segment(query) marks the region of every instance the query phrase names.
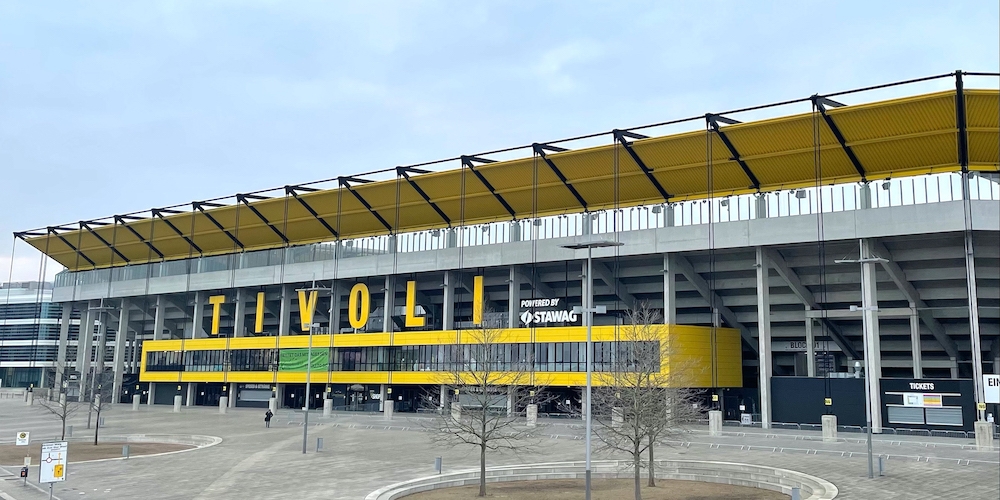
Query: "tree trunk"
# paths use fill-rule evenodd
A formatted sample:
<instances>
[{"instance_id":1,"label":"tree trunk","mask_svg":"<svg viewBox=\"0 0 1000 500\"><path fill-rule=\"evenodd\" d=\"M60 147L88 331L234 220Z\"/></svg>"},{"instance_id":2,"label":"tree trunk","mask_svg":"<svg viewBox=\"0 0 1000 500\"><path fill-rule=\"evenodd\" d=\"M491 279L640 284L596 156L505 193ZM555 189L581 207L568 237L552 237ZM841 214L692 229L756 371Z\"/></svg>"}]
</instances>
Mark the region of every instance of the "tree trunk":
<instances>
[{"instance_id":1,"label":"tree trunk","mask_svg":"<svg viewBox=\"0 0 1000 500\"><path fill-rule=\"evenodd\" d=\"M63 441L65 440L66 428L66 420L67 416L63 414L62 419L62 427L61 436L60 440Z\"/></svg>"},{"instance_id":2,"label":"tree trunk","mask_svg":"<svg viewBox=\"0 0 1000 500\"><path fill-rule=\"evenodd\" d=\"M652 487L656 487L655 480L655 475L654 452L653 448L654 440L652 436L649 437L648 454L648 479L647 486Z\"/></svg>"},{"instance_id":3,"label":"tree trunk","mask_svg":"<svg viewBox=\"0 0 1000 500\"><path fill-rule=\"evenodd\" d=\"M98 443L98 437L100 425L100 409L98 406L97 413L97 423L95 427L94 443L95 447Z\"/></svg>"},{"instance_id":4,"label":"tree trunk","mask_svg":"<svg viewBox=\"0 0 1000 500\"><path fill-rule=\"evenodd\" d=\"M640 473L641 463L641 451L636 447L633 454L634 482L634 500L642 500L641 487L641 477Z\"/></svg>"},{"instance_id":5,"label":"tree trunk","mask_svg":"<svg viewBox=\"0 0 1000 500\"><path fill-rule=\"evenodd\" d=\"M486 497L486 444L484 441L481 445L480 456L480 473L479 490L478 497Z\"/></svg>"}]
</instances>

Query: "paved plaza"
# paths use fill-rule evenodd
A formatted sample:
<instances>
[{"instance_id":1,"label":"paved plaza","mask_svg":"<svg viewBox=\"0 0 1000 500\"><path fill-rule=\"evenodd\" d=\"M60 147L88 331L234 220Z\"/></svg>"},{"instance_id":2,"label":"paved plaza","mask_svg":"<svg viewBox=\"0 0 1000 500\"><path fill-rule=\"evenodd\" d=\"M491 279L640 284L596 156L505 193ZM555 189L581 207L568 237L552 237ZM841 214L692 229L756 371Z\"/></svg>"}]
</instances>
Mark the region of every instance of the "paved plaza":
<instances>
[{"instance_id":1,"label":"paved plaza","mask_svg":"<svg viewBox=\"0 0 1000 500\"><path fill-rule=\"evenodd\" d=\"M390 422L377 415L339 413L328 419L315 412L310 416L309 453L303 456L301 415L287 410L279 411L269 430L264 428L261 409L232 409L224 416L216 408L186 407L178 415L168 406L143 406L135 413L129 405L118 405L105 413L104 435L157 434L221 436L221 444L192 451L159 456L70 464L68 480L55 486L56 498L122 499L127 498L166 499L358 499L384 485L432 474L435 457L443 457L445 472L477 466L477 450L446 448L436 445L426 427L428 417L399 413ZM712 437L700 429L680 437L656 450L657 458L742 462L792 469L828 479L840 488L838 499L1000 499L1000 452L981 452L970 449L971 439L881 436L875 440L875 453L888 455L886 477L867 480L864 436L849 433L847 442L824 443L811 432L726 428L726 436ZM575 420L548 420L540 431L543 436L539 446L516 455L492 456L489 465L583 460L582 426ZM0 400L0 442L12 442L17 431L31 431L32 447L59 434L59 421L37 406L28 408L20 400ZM17 466L1 469L0 498L28 500L48 498L38 489L23 486L16 477ZM73 417L74 438L86 438L86 412ZM315 452L316 437L324 437L324 451ZM31 467L30 480L37 480L37 468Z\"/></svg>"}]
</instances>

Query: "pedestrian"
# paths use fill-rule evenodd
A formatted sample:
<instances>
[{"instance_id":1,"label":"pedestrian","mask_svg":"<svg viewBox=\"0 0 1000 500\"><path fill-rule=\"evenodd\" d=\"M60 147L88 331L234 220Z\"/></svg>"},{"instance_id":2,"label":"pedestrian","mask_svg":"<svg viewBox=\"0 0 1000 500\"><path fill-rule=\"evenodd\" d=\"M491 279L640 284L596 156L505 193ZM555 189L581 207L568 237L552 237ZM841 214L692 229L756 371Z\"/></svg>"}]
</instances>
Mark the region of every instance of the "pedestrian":
<instances>
[{"instance_id":1,"label":"pedestrian","mask_svg":"<svg viewBox=\"0 0 1000 500\"><path fill-rule=\"evenodd\" d=\"M265 427L268 428L270 427L270 423L271 419L273 416L273 414L270 409L268 409L265 414L264 420L265 422Z\"/></svg>"}]
</instances>

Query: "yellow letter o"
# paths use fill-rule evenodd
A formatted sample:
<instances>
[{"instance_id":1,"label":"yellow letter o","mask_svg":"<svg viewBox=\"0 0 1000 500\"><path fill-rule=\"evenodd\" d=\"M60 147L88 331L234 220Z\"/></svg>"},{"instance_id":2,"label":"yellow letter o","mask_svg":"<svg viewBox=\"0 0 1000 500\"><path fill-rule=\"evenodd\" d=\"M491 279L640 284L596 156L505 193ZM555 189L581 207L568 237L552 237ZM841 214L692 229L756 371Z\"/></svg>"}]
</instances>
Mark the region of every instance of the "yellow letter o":
<instances>
[{"instance_id":1,"label":"yellow letter o","mask_svg":"<svg viewBox=\"0 0 1000 500\"><path fill-rule=\"evenodd\" d=\"M370 294L367 286L363 283L356 283L352 289L349 296L348 314L351 327L355 329L363 328L368 322L370 306Z\"/></svg>"}]
</instances>

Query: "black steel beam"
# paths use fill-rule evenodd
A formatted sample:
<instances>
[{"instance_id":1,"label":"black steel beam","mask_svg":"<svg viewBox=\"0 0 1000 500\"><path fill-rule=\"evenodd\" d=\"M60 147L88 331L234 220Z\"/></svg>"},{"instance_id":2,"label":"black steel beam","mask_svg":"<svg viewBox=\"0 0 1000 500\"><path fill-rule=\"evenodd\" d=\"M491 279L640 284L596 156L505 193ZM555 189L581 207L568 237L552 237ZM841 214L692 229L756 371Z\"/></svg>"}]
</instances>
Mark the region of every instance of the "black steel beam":
<instances>
[{"instance_id":1,"label":"black steel beam","mask_svg":"<svg viewBox=\"0 0 1000 500\"><path fill-rule=\"evenodd\" d=\"M393 230L391 226L371 205L367 200L351 188L350 182L365 183L373 182L372 181L350 177L339 177L338 181L340 185L348 190L372 215L376 217L379 222L391 233Z\"/></svg>"},{"instance_id":2,"label":"black steel beam","mask_svg":"<svg viewBox=\"0 0 1000 500\"><path fill-rule=\"evenodd\" d=\"M843 104L814 94L812 98L814 104L819 110L821 115L854 167L861 177L863 182L867 182L867 175L863 166L847 142L841 131L831 116L826 113L826 106L837 107L845 106Z\"/></svg>"},{"instance_id":3,"label":"black steel beam","mask_svg":"<svg viewBox=\"0 0 1000 500\"><path fill-rule=\"evenodd\" d=\"M712 129L719 137L727 148L731 155L731 160L736 161L749 179L753 188L759 191L760 187L760 182L744 160L740 156L738 151L725 133L720 128L718 124L720 122L727 124L735 124L740 122L722 116L711 114L706 114L706 120Z\"/></svg>"},{"instance_id":4,"label":"black steel beam","mask_svg":"<svg viewBox=\"0 0 1000 500\"><path fill-rule=\"evenodd\" d=\"M179 236L187 242L192 249L196 250L199 254L203 253L202 249L197 245L186 235L181 231L170 221L163 216L164 213L171 214L175 214L184 213L175 210L161 209L152 209L151 212L154 216L159 218L171 229Z\"/></svg>"},{"instance_id":5,"label":"black steel beam","mask_svg":"<svg viewBox=\"0 0 1000 500\"><path fill-rule=\"evenodd\" d=\"M237 194L237 200L242 203L248 208L262 221L286 244L288 244L289 240L284 233L274 226L257 208L250 204L248 198L252 197L259 200L267 198L241 194Z\"/></svg>"},{"instance_id":6,"label":"black steel beam","mask_svg":"<svg viewBox=\"0 0 1000 500\"><path fill-rule=\"evenodd\" d=\"M571 183L567 179L556 165L546 154L546 150L558 152L565 151L567 149L535 143L532 146L534 152L538 154L568 189L585 211L588 210L587 202Z\"/></svg>"},{"instance_id":7,"label":"black steel beam","mask_svg":"<svg viewBox=\"0 0 1000 500\"><path fill-rule=\"evenodd\" d=\"M963 172L967 172L969 165L966 107L964 92L963 73L959 70L955 72L956 84L956 124L958 131L958 157L959 163Z\"/></svg>"},{"instance_id":8,"label":"black steel beam","mask_svg":"<svg viewBox=\"0 0 1000 500\"><path fill-rule=\"evenodd\" d=\"M397 167L397 175L402 176L407 182L435 211L448 225L450 228L451 224L451 220L436 203L432 201L428 195L424 191L409 175L410 172L420 174L425 173L429 173L429 171L407 167Z\"/></svg>"},{"instance_id":9,"label":"black steel beam","mask_svg":"<svg viewBox=\"0 0 1000 500\"><path fill-rule=\"evenodd\" d=\"M339 237L338 232L324 219L303 199L299 197L297 190L301 190L311 192L319 191L314 188L299 186L285 186L285 192L293 197L326 229L335 237Z\"/></svg>"},{"instance_id":10,"label":"black steel beam","mask_svg":"<svg viewBox=\"0 0 1000 500\"><path fill-rule=\"evenodd\" d=\"M472 156L466 156L462 155L461 160L463 166L467 167L494 196L503 207L507 210L511 217L516 219L516 212L502 196L495 189L481 173L475 169L473 162L486 163L493 163L496 161Z\"/></svg>"},{"instance_id":11,"label":"black steel beam","mask_svg":"<svg viewBox=\"0 0 1000 500\"><path fill-rule=\"evenodd\" d=\"M209 213L203 208L206 207L215 208L225 206L220 204L205 202L192 202L192 206L204 215L208 220L228 237L237 245L242 249L244 249L244 245L229 231Z\"/></svg>"},{"instance_id":12,"label":"black steel beam","mask_svg":"<svg viewBox=\"0 0 1000 500\"><path fill-rule=\"evenodd\" d=\"M632 143L625 138L638 139L647 138L641 135L626 131L615 129L613 134L617 141L621 144L632 159L637 164L665 201L669 201L671 196L656 178L653 174L652 170L648 168L646 164L632 147Z\"/></svg>"},{"instance_id":13,"label":"black steel beam","mask_svg":"<svg viewBox=\"0 0 1000 500\"><path fill-rule=\"evenodd\" d=\"M52 227L48 227L48 232L53 235L54 235L86 261L92 265L96 267L96 263L84 254L81 250L71 243L64 237L55 230L63 228Z\"/></svg>"},{"instance_id":14,"label":"black steel beam","mask_svg":"<svg viewBox=\"0 0 1000 500\"><path fill-rule=\"evenodd\" d=\"M111 244L92 229L89 225L95 221L80 221L81 230L85 229L111 250L115 254L125 261L125 263L130 263L130 260L126 257ZM106 225L108 224L102 223L98 223L101 225Z\"/></svg>"},{"instance_id":15,"label":"black steel beam","mask_svg":"<svg viewBox=\"0 0 1000 500\"><path fill-rule=\"evenodd\" d=\"M126 217L117 215L113 217L117 223L124 227L143 243L152 251L158 255L162 260L164 257L163 253L159 251L156 247L133 228L126 223ZM129 217L129 218L138 220L140 218Z\"/></svg>"}]
</instances>

